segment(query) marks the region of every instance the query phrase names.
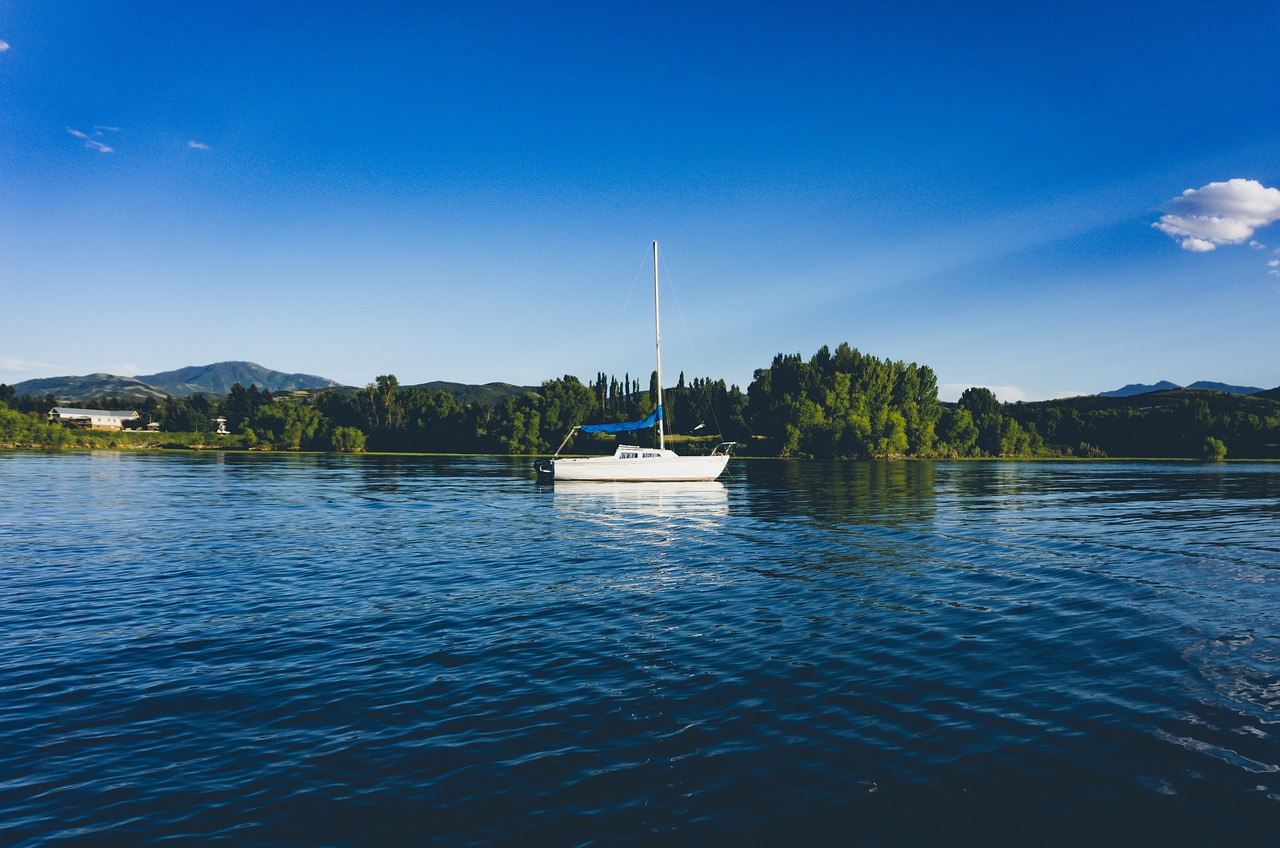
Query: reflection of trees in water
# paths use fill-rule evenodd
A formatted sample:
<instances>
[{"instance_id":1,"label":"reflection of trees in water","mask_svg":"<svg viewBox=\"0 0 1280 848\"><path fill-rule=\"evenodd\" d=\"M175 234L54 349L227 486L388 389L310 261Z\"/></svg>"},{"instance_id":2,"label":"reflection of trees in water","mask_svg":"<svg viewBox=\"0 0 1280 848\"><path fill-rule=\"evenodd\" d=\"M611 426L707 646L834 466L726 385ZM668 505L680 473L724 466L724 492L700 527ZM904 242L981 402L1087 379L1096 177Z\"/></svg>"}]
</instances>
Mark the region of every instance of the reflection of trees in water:
<instances>
[{"instance_id":1,"label":"reflection of trees in water","mask_svg":"<svg viewBox=\"0 0 1280 848\"><path fill-rule=\"evenodd\" d=\"M1004 461L967 461L947 465L939 480L939 493L948 500L950 506L960 509L987 509L1000 503L1017 504L1029 503L1026 499L1047 494L1061 487L1075 489L1078 485L1045 472L1048 467L1042 463L1033 464Z\"/></svg>"},{"instance_id":2,"label":"reflection of trees in water","mask_svg":"<svg viewBox=\"0 0 1280 848\"><path fill-rule=\"evenodd\" d=\"M901 526L933 519L936 485L936 463L926 461L876 462L809 462L777 460L740 463L747 481L746 505L756 516L766 520L798 516L824 523L863 523L890 526Z\"/></svg>"},{"instance_id":3,"label":"reflection of trees in water","mask_svg":"<svg viewBox=\"0 0 1280 848\"><path fill-rule=\"evenodd\" d=\"M509 457L396 454L362 454L358 455L322 455L318 457L324 466L339 473L359 473L363 490L372 493L401 493L414 497L431 497L431 492L442 488L464 490L469 487L478 499L483 500L493 494L492 487L498 482L522 486L530 468L528 459Z\"/></svg>"},{"instance_id":4,"label":"reflection of trees in water","mask_svg":"<svg viewBox=\"0 0 1280 848\"><path fill-rule=\"evenodd\" d=\"M942 464L938 477L938 495L959 510L984 510L1004 504L1016 505L1019 510L1058 508L1077 514L1083 511L1102 519L1132 517L1146 510L1196 511L1191 504L1198 503L1214 512L1227 501L1246 500L1255 504L1280 497L1280 476L1266 466L1223 466L1167 461L1135 462L978 461Z\"/></svg>"}]
</instances>

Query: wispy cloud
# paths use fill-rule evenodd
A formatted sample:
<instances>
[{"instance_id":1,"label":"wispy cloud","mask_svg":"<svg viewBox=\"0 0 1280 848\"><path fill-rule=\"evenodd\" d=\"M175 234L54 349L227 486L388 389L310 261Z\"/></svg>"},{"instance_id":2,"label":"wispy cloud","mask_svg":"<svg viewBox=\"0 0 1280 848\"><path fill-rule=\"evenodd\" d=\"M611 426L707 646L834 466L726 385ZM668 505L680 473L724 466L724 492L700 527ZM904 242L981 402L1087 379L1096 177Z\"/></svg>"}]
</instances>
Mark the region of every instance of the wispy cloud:
<instances>
[{"instance_id":1,"label":"wispy cloud","mask_svg":"<svg viewBox=\"0 0 1280 848\"><path fill-rule=\"evenodd\" d=\"M28 372L46 370L44 369L59 367L49 363L37 361L27 360L4 356L0 356L0 370L12 372Z\"/></svg>"},{"instance_id":2,"label":"wispy cloud","mask_svg":"<svg viewBox=\"0 0 1280 848\"><path fill-rule=\"evenodd\" d=\"M98 139L104 137L104 132L119 132L120 128L116 127L95 126L92 135L70 127L66 127L66 131L73 136L82 139L86 148L96 150L102 153L112 153L115 149Z\"/></svg>"},{"instance_id":3,"label":"wispy cloud","mask_svg":"<svg viewBox=\"0 0 1280 848\"><path fill-rule=\"evenodd\" d=\"M1256 230L1280 219L1280 189L1266 187L1256 180L1236 178L1223 182L1212 182L1198 189L1188 189L1165 205L1165 214L1151 226L1179 241L1183 249L1193 252L1209 252L1222 245L1242 244L1251 239ZM1250 241L1251 246L1258 245L1257 241Z\"/></svg>"},{"instance_id":4,"label":"wispy cloud","mask_svg":"<svg viewBox=\"0 0 1280 848\"><path fill-rule=\"evenodd\" d=\"M10 44L4 40L0 40L0 54L10 49Z\"/></svg>"},{"instance_id":5,"label":"wispy cloud","mask_svg":"<svg viewBox=\"0 0 1280 848\"><path fill-rule=\"evenodd\" d=\"M0 355L0 383L13 384L27 380L66 375L85 375L97 373L105 373L124 376L142 373L142 369L135 362L113 363L103 363L99 361L62 363L53 363Z\"/></svg>"},{"instance_id":6,"label":"wispy cloud","mask_svg":"<svg viewBox=\"0 0 1280 848\"><path fill-rule=\"evenodd\" d=\"M62 366L46 362L20 359L18 358L0 355L0 383L12 384L43 376L57 373Z\"/></svg>"},{"instance_id":7,"label":"wispy cloud","mask_svg":"<svg viewBox=\"0 0 1280 848\"><path fill-rule=\"evenodd\" d=\"M193 140L187 142L187 147L191 149L202 150L210 150L211 148L207 145L200 142Z\"/></svg>"}]
</instances>

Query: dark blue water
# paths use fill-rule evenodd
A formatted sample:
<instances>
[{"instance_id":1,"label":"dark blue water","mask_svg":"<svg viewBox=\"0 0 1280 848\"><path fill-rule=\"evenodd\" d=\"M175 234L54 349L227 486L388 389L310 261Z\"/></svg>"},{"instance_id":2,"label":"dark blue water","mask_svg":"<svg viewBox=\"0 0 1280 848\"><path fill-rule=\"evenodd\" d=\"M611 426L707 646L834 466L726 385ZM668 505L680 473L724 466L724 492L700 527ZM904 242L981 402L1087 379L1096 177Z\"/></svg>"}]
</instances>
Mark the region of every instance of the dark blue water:
<instances>
[{"instance_id":1,"label":"dark blue water","mask_svg":"<svg viewBox=\"0 0 1280 848\"><path fill-rule=\"evenodd\" d=\"M492 459L102 453L0 453L0 844L458 845L692 845L725 844L958 845L1268 845L1280 825L1280 466L1113 463L799 464L735 461L724 484L536 486L526 463Z\"/></svg>"}]
</instances>

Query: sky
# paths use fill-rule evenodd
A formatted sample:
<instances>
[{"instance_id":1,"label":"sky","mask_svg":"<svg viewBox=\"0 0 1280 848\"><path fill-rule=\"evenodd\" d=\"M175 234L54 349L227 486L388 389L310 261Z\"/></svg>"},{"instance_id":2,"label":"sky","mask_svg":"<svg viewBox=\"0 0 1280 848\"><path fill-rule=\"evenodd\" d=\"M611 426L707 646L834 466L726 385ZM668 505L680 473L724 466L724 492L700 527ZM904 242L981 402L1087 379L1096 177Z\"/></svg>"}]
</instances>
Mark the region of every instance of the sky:
<instances>
[{"instance_id":1,"label":"sky","mask_svg":"<svg viewBox=\"0 0 1280 848\"><path fill-rule=\"evenodd\" d=\"M845 341L868 355L931 366L947 401L969 386L988 386L1005 402L1091 394L1133 383L1215 381L1268 388L1280 385L1280 91L1275 81L1280 4L1247 0L1219 8L1175 0L1103 4L955 3L564 3L0 2L0 382L103 372L131 376L236 359L362 386L391 373L404 385L436 380L533 384L564 375L648 375L653 366L652 241L660 242L664 382L709 375L743 387L780 352L806 356Z\"/></svg>"}]
</instances>

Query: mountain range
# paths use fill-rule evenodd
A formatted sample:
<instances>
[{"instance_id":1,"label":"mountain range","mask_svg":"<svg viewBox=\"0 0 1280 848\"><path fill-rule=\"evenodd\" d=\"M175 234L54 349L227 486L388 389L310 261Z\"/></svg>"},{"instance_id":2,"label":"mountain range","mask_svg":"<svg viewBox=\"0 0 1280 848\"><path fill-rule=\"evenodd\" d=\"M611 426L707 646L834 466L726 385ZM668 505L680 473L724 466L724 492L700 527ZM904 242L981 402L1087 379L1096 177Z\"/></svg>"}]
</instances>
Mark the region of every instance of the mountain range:
<instances>
[{"instance_id":1,"label":"mountain range","mask_svg":"<svg viewBox=\"0 0 1280 848\"><path fill-rule=\"evenodd\" d=\"M1218 382L1206 381L1198 381L1188 386L1184 387L1169 381L1161 381L1155 384L1130 384L1116 390L1097 393L1099 397L1126 397L1154 392L1183 388L1200 389L1243 395L1253 395L1265 390L1257 387L1236 386Z\"/></svg>"},{"instance_id":2,"label":"mountain range","mask_svg":"<svg viewBox=\"0 0 1280 848\"><path fill-rule=\"evenodd\" d=\"M192 366L154 374L125 377L103 373L80 376L55 377L29 380L18 383L13 387L18 395L29 394L34 396L50 394L63 401L76 401L104 397L147 398L181 397L201 393L223 395L237 382L246 387L253 385L273 392L322 389L341 385L335 381L314 375L285 373L272 370L252 362L231 361L202 366Z\"/></svg>"},{"instance_id":3,"label":"mountain range","mask_svg":"<svg viewBox=\"0 0 1280 848\"><path fill-rule=\"evenodd\" d=\"M191 366L170 371L130 377L101 373L79 376L53 377L23 381L13 386L17 395L41 396L51 394L61 401L68 402L110 397L140 399L149 398L182 397L195 394L226 395L236 382L246 387L253 385L272 392L318 390L326 388L347 388L335 381L315 375L282 373L247 361L229 361L200 366ZM538 389L498 382L476 385L439 381L419 385L427 391L448 391L459 403L476 403L492 406L511 396L518 396Z\"/></svg>"}]
</instances>

